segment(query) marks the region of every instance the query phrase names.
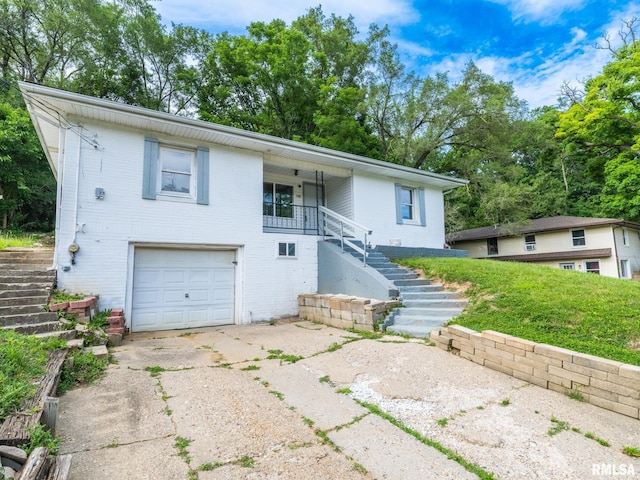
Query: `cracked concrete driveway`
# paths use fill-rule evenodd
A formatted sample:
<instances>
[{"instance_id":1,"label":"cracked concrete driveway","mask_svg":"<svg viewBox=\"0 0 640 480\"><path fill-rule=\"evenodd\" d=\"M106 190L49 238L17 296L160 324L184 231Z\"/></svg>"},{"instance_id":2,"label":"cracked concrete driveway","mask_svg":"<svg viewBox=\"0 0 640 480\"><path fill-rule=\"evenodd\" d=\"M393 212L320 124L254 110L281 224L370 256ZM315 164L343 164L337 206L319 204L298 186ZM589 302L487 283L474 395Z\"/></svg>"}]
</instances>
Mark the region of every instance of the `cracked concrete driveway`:
<instances>
[{"instance_id":1,"label":"cracked concrete driveway","mask_svg":"<svg viewBox=\"0 0 640 480\"><path fill-rule=\"evenodd\" d=\"M428 479L507 478L580 479L601 477L602 472L613 471L640 474L640 460L622 454L623 446L640 447L640 422L531 385L431 347L423 341L392 336L370 339L334 328L303 321L264 324L130 335L114 352L115 362L101 383L71 391L61 397L57 431L62 440L61 452L74 454L70 479L284 479Z\"/></svg>"}]
</instances>

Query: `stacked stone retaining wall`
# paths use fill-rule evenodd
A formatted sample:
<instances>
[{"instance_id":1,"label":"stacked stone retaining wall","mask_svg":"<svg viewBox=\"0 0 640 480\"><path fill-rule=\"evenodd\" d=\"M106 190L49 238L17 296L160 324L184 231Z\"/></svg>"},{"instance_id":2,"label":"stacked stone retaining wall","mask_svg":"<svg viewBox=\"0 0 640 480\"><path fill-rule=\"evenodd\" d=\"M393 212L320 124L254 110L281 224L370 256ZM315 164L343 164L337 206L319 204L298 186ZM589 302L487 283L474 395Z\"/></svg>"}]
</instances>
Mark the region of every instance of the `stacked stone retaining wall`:
<instances>
[{"instance_id":1,"label":"stacked stone retaining wall","mask_svg":"<svg viewBox=\"0 0 640 480\"><path fill-rule=\"evenodd\" d=\"M563 393L575 392L576 397L580 396L588 403L638 419L640 415L640 367L577 352L545 344L541 344L496 332L487 330L480 333L458 325L453 325L448 327L432 330L430 338L438 347L459 355L481 365L493 369L538 386Z\"/></svg>"},{"instance_id":2,"label":"stacked stone retaining wall","mask_svg":"<svg viewBox=\"0 0 640 480\"><path fill-rule=\"evenodd\" d=\"M320 322L333 327L354 329L365 331L374 331L390 311L399 306L399 302L393 301L382 301L343 295L319 294L302 294L298 296L299 316L311 321Z\"/></svg>"}]
</instances>

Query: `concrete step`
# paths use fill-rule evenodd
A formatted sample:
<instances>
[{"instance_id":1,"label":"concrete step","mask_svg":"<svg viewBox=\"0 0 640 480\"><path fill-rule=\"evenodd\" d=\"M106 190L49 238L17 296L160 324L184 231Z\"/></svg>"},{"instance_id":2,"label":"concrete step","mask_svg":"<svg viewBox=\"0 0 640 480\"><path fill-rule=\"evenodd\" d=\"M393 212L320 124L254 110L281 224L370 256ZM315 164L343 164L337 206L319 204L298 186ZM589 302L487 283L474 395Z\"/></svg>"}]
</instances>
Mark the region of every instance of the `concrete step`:
<instances>
[{"instance_id":1,"label":"concrete step","mask_svg":"<svg viewBox=\"0 0 640 480\"><path fill-rule=\"evenodd\" d=\"M0 277L2 278L7 277L11 278L18 277L34 277L46 279L55 279L56 274L55 270L47 270L46 268L41 270L20 270L20 269L8 271L9 270L0 270Z\"/></svg>"},{"instance_id":2,"label":"concrete step","mask_svg":"<svg viewBox=\"0 0 640 480\"><path fill-rule=\"evenodd\" d=\"M43 322L32 324L15 324L11 325L0 326L0 328L12 330L25 335L36 334L58 331L61 329L62 324L58 321L51 321L47 322Z\"/></svg>"},{"instance_id":3,"label":"concrete step","mask_svg":"<svg viewBox=\"0 0 640 480\"><path fill-rule=\"evenodd\" d=\"M409 335L413 337L422 338L428 338L430 334L431 330L438 328L442 326L442 324L435 324L431 325L429 324L399 325L395 324L388 327L387 330L393 332L400 334Z\"/></svg>"},{"instance_id":4,"label":"concrete step","mask_svg":"<svg viewBox=\"0 0 640 480\"><path fill-rule=\"evenodd\" d=\"M394 318L397 318L405 316L418 317L425 317L452 318L462 313L464 310L463 308L449 307L440 307L428 308L422 307L420 308L405 307L398 309L398 312Z\"/></svg>"},{"instance_id":5,"label":"concrete step","mask_svg":"<svg viewBox=\"0 0 640 480\"><path fill-rule=\"evenodd\" d=\"M51 284L47 287L43 288L29 288L13 290L0 290L0 299L8 299L28 297L41 296L48 296L51 289Z\"/></svg>"},{"instance_id":6,"label":"concrete step","mask_svg":"<svg viewBox=\"0 0 640 480\"><path fill-rule=\"evenodd\" d=\"M13 315L8 315L0 318L0 327L8 327L12 325L31 325L39 323L58 322L58 315L54 312L50 312L42 311L38 313L28 313Z\"/></svg>"},{"instance_id":7,"label":"concrete step","mask_svg":"<svg viewBox=\"0 0 640 480\"><path fill-rule=\"evenodd\" d=\"M49 297L47 293L43 295L28 296L14 297L10 297L0 298L0 307L18 306L25 305L39 305L41 308L48 303Z\"/></svg>"},{"instance_id":8,"label":"concrete step","mask_svg":"<svg viewBox=\"0 0 640 480\"><path fill-rule=\"evenodd\" d=\"M415 278L413 279L399 279L394 281L394 283L397 287L420 286L431 285L431 280L423 278Z\"/></svg>"},{"instance_id":9,"label":"concrete step","mask_svg":"<svg viewBox=\"0 0 640 480\"><path fill-rule=\"evenodd\" d=\"M17 284L40 283L47 283L52 284L56 275L46 275L48 276L40 275L14 275L12 271L10 275L6 273L4 274L0 273L0 284L6 285ZM24 271L22 272L35 273L30 271Z\"/></svg>"},{"instance_id":10,"label":"concrete step","mask_svg":"<svg viewBox=\"0 0 640 480\"><path fill-rule=\"evenodd\" d=\"M45 312L44 304L39 304L25 305L21 304L17 305L4 306L0 307L0 321L4 317L16 315L35 314Z\"/></svg>"},{"instance_id":11,"label":"concrete step","mask_svg":"<svg viewBox=\"0 0 640 480\"><path fill-rule=\"evenodd\" d=\"M40 333L36 333L35 336L41 338L59 338L63 340L67 340L67 341L75 339L77 335L77 331L75 330L54 330L46 332Z\"/></svg>"},{"instance_id":12,"label":"concrete step","mask_svg":"<svg viewBox=\"0 0 640 480\"><path fill-rule=\"evenodd\" d=\"M11 283L0 283L0 292L6 291L25 290L50 289L54 286L52 281L42 281L40 282Z\"/></svg>"},{"instance_id":13,"label":"concrete step","mask_svg":"<svg viewBox=\"0 0 640 480\"><path fill-rule=\"evenodd\" d=\"M436 292L440 292L444 291L443 286L438 284L425 284L427 285L408 286L396 285L398 289L402 294L407 293L417 293Z\"/></svg>"},{"instance_id":14,"label":"concrete step","mask_svg":"<svg viewBox=\"0 0 640 480\"><path fill-rule=\"evenodd\" d=\"M468 299L456 298L458 299L441 298L443 299L404 299L403 304L405 308L426 308L430 309L447 308L459 308L464 309L468 304Z\"/></svg>"},{"instance_id":15,"label":"concrete step","mask_svg":"<svg viewBox=\"0 0 640 480\"><path fill-rule=\"evenodd\" d=\"M10 264L2 263L0 266L0 272L15 271L46 271L51 265L51 263L44 263L22 264Z\"/></svg>"},{"instance_id":16,"label":"concrete step","mask_svg":"<svg viewBox=\"0 0 640 480\"><path fill-rule=\"evenodd\" d=\"M414 291L404 292L401 293L401 298L406 301L416 300L443 299L456 299L463 298L460 293L452 291L438 290L427 291L417 292Z\"/></svg>"}]
</instances>

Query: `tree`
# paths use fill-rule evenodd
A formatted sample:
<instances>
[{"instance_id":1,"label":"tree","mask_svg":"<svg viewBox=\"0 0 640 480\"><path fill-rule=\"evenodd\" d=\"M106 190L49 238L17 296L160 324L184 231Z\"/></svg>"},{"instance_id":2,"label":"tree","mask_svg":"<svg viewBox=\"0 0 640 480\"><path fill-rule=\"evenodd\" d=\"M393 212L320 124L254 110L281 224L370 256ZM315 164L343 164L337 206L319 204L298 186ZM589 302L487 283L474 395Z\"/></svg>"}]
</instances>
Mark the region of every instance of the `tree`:
<instances>
[{"instance_id":1,"label":"tree","mask_svg":"<svg viewBox=\"0 0 640 480\"><path fill-rule=\"evenodd\" d=\"M622 47L614 53L612 61L604 67L602 74L587 80L583 92L565 87L564 95L571 103L570 109L560 115L557 136L563 143L566 150L582 157L590 179L598 184L602 189L598 196L599 214L640 222L640 193L635 182L640 176L640 88L640 42L635 41Z\"/></svg>"},{"instance_id":2,"label":"tree","mask_svg":"<svg viewBox=\"0 0 640 480\"><path fill-rule=\"evenodd\" d=\"M45 157L26 110L13 107L6 103L0 103L0 196L0 216L3 228L17 228L31 230L49 231L53 229L53 222L55 207L55 181L48 167Z\"/></svg>"}]
</instances>

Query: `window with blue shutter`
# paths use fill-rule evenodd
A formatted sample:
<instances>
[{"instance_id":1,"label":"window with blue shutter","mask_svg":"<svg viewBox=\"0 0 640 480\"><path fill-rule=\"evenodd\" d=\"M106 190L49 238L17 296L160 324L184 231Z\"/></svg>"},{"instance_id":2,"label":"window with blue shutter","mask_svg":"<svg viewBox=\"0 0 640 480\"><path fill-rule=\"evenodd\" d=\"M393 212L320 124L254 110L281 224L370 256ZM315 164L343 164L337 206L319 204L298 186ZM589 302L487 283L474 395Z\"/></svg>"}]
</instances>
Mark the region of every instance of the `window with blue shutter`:
<instances>
[{"instance_id":1,"label":"window with blue shutter","mask_svg":"<svg viewBox=\"0 0 640 480\"><path fill-rule=\"evenodd\" d=\"M154 200L159 196L163 199L179 198L192 200L199 204L207 205L209 201L209 148L199 147L196 150L162 145L154 138L145 138L143 169L143 187L142 198Z\"/></svg>"}]
</instances>

